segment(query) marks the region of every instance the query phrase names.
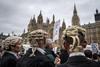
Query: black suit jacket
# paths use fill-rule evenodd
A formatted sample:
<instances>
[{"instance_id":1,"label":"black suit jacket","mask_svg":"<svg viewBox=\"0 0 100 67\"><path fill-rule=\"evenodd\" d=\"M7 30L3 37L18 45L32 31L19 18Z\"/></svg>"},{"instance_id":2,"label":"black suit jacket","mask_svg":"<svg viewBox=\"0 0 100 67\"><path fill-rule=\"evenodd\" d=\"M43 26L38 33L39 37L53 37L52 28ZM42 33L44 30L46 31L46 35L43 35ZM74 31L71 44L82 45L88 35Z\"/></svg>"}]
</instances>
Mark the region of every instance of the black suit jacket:
<instances>
[{"instance_id":1,"label":"black suit jacket","mask_svg":"<svg viewBox=\"0 0 100 67\"><path fill-rule=\"evenodd\" d=\"M71 56L73 57L69 57L67 62L66 62L63 64L56 66L59 67L99 67L99 65L95 62L86 58L85 56Z\"/></svg>"},{"instance_id":2,"label":"black suit jacket","mask_svg":"<svg viewBox=\"0 0 100 67\"><path fill-rule=\"evenodd\" d=\"M1 67L16 67L17 59L13 54L6 52L5 52L2 57L1 60Z\"/></svg>"},{"instance_id":3,"label":"black suit jacket","mask_svg":"<svg viewBox=\"0 0 100 67\"><path fill-rule=\"evenodd\" d=\"M49 59L46 55L44 55L40 52L37 50L35 52L35 56L28 57L30 56L30 54L28 54L33 52L31 50L33 49L30 49L29 49L27 54L26 52L26 55L21 58L17 64L16 67L54 67L54 65Z\"/></svg>"}]
</instances>

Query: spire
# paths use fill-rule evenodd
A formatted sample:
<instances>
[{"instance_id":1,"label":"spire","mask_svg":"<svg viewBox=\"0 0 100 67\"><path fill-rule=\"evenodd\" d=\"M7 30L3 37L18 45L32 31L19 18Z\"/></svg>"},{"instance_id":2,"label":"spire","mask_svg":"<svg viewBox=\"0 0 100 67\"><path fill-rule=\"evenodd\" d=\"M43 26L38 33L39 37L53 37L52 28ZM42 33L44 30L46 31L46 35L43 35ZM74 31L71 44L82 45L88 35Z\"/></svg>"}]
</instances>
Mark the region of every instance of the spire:
<instances>
[{"instance_id":1,"label":"spire","mask_svg":"<svg viewBox=\"0 0 100 67\"><path fill-rule=\"evenodd\" d=\"M24 28L23 33L25 33L25 29Z\"/></svg>"},{"instance_id":2,"label":"spire","mask_svg":"<svg viewBox=\"0 0 100 67\"><path fill-rule=\"evenodd\" d=\"M76 4L74 4L74 9L73 13L74 15L77 14Z\"/></svg>"},{"instance_id":3,"label":"spire","mask_svg":"<svg viewBox=\"0 0 100 67\"><path fill-rule=\"evenodd\" d=\"M96 14L98 14L98 9L96 9Z\"/></svg>"},{"instance_id":4,"label":"spire","mask_svg":"<svg viewBox=\"0 0 100 67\"><path fill-rule=\"evenodd\" d=\"M55 15L53 13L53 21L55 21Z\"/></svg>"},{"instance_id":5,"label":"spire","mask_svg":"<svg viewBox=\"0 0 100 67\"><path fill-rule=\"evenodd\" d=\"M40 9L40 16L42 16L42 11Z\"/></svg>"},{"instance_id":6,"label":"spire","mask_svg":"<svg viewBox=\"0 0 100 67\"><path fill-rule=\"evenodd\" d=\"M64 30L66 27L65 20L63 18L62 29Z\"/></svg>"},{"instance_id":7,"label":"spire","mask_svg":"<svg viewBox=\"0 0 100 67\"><path fill-rule=\"evenodd\" d=\"M55 15L53 13L52 23L54 26L55 20Z\"/></svg>"},{"instance_id":8,"label":"spire","mask_svg":"<svg viewBox=\"0 0 100 67\"><path fill-rule=\"evenodd\" d=\"M31 17L29 24L28 25L28 29L27 27L28 32L32 32L33 30L34 22L33 24L33 19Z\"/></svg>"},{"instance_id":9,"label":"spire","mask_svg":"<svg viewBox=\"0 0 100 67\"><path fill-rule=\"evenodd\" d=\"M34 14L33 20L32 20L35 25L36 23L36 21L35 16Z\"/></svg>"},{"instance_id":10,"label":"spire","mask_svg":"<svg viewBox=\"0 0 100 67\"><path fill-rule=\"evenodd\" d=\"M74 7L72 20L72 25L75 25L80 26L80 20L78 15L77 14L76 5L74 3Z\"/></svg>"},{"instance_id":11,"label":"spire","mask_svg":"<svg viewBox=\"0 0 100 67\"><path fill-rule=\"evenodd\" d=\"M42 11L40 9L40 13L37 20L38 23L41 24L43 23Z\"/></svg>"},{"instance_id":12,"label":"spire","mask_svg":"<svg viewBox=\"0 0 100 67\"><path fill-rule=\"evenodd\" d=\"M95 22L99 22L100 20L100 14L97 8L96 10L96 14L94 15L95 19Z\"/></svg>"},{"instance_id":13,"label":"spire","mask_svg":"<svg viewBox=\"0 0 100 67\"><path fill-rule=\"evenodd\" d=\"M33 21L32 16L28 25L32 25L33 27Z\"/></svg>"},{"instance_id":14,"label":"spire","mask_svg":"<svg viewBox=\"0 0 100 67\"><path fill-rule=\"evenodd\" d=\"M49 24L50 20L49 22L49 18L47 18L46 23Z\"/></svg>"}]
</instances>

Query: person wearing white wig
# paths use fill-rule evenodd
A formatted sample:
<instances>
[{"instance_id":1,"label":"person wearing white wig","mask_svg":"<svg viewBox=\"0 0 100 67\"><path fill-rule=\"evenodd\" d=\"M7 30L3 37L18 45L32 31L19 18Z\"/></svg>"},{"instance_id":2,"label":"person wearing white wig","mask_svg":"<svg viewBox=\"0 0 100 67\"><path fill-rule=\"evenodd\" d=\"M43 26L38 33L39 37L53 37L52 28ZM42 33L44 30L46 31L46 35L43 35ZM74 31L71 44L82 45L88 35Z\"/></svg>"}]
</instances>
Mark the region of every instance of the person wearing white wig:
<instances>
[{"instance_id":1,"label":"person wearing white wig","mask_svg":"<svg viewBox=\"0 0 100 67\"><path fill-rule=\"evenodd\" d=\"M17 60L19 59L18 52L19 52L21 47L22 39L21 37L13 36L6 38L3 43L4 52L1 59L1 67L16 67Z\"/></svg>"},{"instance_id":2,"label":"person wearing white wig","mask_svg":"<svg viewBox=\"0 0 100 67\"><path fill-rule=\"evenodd\" d=\"M88 59L87 60L87 56L86 58L83 52L84 47L85 49L84 45L86 44L84 44L85 40L85 34L86 30L84 28L76 26L71 26L73 27L67 27L69 28L65 29L63 34L64 42L65 42L68 47L69 45L69 52L70 52L68 60L63 64L60 64L56 67L99 67L98 64Z\"/></svg>"},{"instance_id":3,"label":"person wearing white wig","mask_svg":"<svg viewBox=\"0 0 100 67\"><path fill-rule=\"evenodd\" d=\"M22 56L22 60L21 58L19 62L18 62L16 67L54 67L54 64L49 60L48 56L46 56L47 53L46 52L44 48L45 48L46 40L48 34L46 34L48 33L43 30L40 29L32 31L29 35L29 40L31 47L26 53L24 56L23 58Z\"/></svg>"}]
</instances>

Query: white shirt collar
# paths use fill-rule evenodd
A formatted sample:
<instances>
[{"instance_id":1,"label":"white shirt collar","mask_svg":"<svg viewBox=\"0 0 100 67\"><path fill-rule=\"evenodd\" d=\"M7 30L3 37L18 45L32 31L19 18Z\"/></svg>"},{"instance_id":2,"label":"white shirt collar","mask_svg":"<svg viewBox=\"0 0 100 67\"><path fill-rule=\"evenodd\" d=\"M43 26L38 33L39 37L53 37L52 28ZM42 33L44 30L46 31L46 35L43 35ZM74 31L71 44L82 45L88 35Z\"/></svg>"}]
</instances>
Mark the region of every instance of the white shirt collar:
<instances>
[{"instance_id":1,"label":"white shirt collar","mask_svg":"<svg viewBox=\"0 0 100 67\"><path fill-rule=\"evenodd\" d=\"M70 53L69 57L76 56L81 56L79 55L84 56L85 56L85 54L81 52L72 52L74 53Z\"/></svg>"},{"instance_id":2,"label":"white shirt collar","mask_svg":"<svg viewBox=\"0 0 100 67\"><path fill-rule=\"evenodd\" d=\"M43 54L47 53L41 48L37 48L37 50Z\"/></svg>"}]
</instances>

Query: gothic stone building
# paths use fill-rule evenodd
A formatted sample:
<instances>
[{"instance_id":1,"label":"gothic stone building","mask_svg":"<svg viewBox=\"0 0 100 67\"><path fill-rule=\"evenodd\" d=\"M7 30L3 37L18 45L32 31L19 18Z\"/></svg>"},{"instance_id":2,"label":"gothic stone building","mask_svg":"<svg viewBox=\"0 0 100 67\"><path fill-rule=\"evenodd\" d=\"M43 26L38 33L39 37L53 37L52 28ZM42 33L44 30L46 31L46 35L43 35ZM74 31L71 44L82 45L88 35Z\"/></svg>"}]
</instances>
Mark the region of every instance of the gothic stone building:
<instances>
[{"instance_id":1,"label":"gothic stone building","mask_svg":"<svg viewBox=\"0 0 100 67\"><path fill-rule=\"evenodd\" d=\"M96 12L94 16L95 20L95 22L93 23L85 24L81 27L83 27L87 30L86 35L87 35L86 38L88 42L88 43L95 42L99 43L100 45L100 14L96 8Z\"/></svg>"},{"instance_id":2,"label":"gothic stone building","mask_svg":"<svg viewBox=\"0 0 100 67\"><path fill-rule=\"evenodd\" d=\"M72 19L72 26L75 25L80 26L86 29L87 33L86 31L86 39L88 43L95 42L96 42L100 43L100 13L99 13L97 9L96 12L96 13L94 17L95 17L95 23L91 23L82 25L80 25L80 19L77 12L76 6L74 4L74 7ZM52 37L53 35L53 29L55 21L55 17L53 14L53 18L51 22L50 21L47 17L47 21L45 22L44 23L43 17L41 11L40 12L40 13L38 17L37 18L37 22L35 16L34 17L30 19L30 21L28 25L28 32L26 33L24 32L22 36L22 38L23 36L26 41L28 41L26 39L28 38L25 39L26 36L27 38L28 33L32 32L34 30L38 29L42 29L48 32L49 33L49 37L52 38L54 37ZM66 26L64 21L63 19L63 23L61 29L60 27L60 31L59 40L57 41L59 45L63 44L62 35L63 30L67 27Z\"/></svg>"},{"instance_id":3,"label":"gothic stone building","mask_svg":"<svg viewBox=\"0 0 100 67\"><path fill-rule=\"evenodd\" d=\"M43 19L43 16L40 10L40 13L39 16L37 17L37 21L35 17L35 14L33 18L31 18L29 24L28 24L28 29L27 30L29 31L27 33L25 33L25 30L24 33L22 34L22 37L23 37L25 43L27 42L28 34L33 31L37 29L42 29L45 30L46 32L48 32L49 35L49 38L51 38L52 39L53 38L53 28L54 28L54 24L56 20L55 20L55 16L53 15L53 18L52 18L51 23L48 17L45 23ZM62 27L60 27L60 34L59 37L61 37L62 33L63 30L66 28L66 26L64 20L63 20ZM62 41L61 40L60 38L59 41L56 42L59 42L61 44ZM60 41L60 42L59 41Z\"/></svg>"},{"instance_id":4,"label":"gothic stone building","mask_svg":"<svg viewBox=\"0 0 100 67\"><path fill-rule=\"evenodd\" d=\"M74 8L72 20L72 26L75 25L80 26L86 29L86 39L89 44L92 42L95 42L100 44L100 12L99 14L98 10L96 10L96 14L94 15L95 21L94 23L84 24L85 25L80 25L80 21L79 17L77 13L76 6L74 4Z\"/></svg>"},{"instance_id":5,"label":"gothic stone building","mask_svg":"<svg viewBox=\"0 0 100 67\"><path fill-rule=\"evenodd\" d=\"M47 17L47 21L45 22L44 23L42 12L41 14L41 10L40 13L38 17L37 16L37 21L34 15L34 17L30 19L30 21L28 25L28 30L27 28L28 32L26 34L24 30L24 33L22 35L23 38L26 43L27 39L28 38L26 38L30 32L31 32L37 29L42 29L49 33L49 36L52 40L53 36L53 30L55 21L55 17L54 14L51 22L50 21ZM80 26L80 20L78 15L77 14L76 6L74 5L73 15L72 20L72 25L76 25ZM65 28L66 28L66 25L63 19L62 26L61 28L60 26L59 36L59 40L56 41L57 44L62 45L63 44L62 35L64 33L62 33Z\"/></svg>"}]
</instances>

